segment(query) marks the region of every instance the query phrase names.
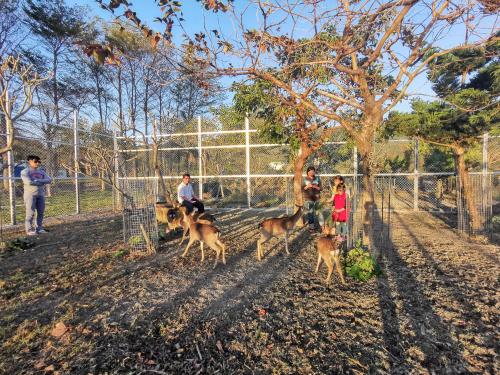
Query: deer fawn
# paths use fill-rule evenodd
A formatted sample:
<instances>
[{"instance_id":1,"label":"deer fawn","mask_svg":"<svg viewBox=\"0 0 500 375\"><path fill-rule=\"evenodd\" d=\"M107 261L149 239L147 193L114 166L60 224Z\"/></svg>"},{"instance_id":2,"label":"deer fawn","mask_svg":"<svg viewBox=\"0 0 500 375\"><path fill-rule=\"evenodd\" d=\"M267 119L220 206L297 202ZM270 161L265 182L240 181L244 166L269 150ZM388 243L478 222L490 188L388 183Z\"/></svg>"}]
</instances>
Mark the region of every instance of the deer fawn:
<instances>
[{"instance_id":1,"label":"deer fawn","mask_svg":"<svg viewBox=\"0 0 500 375\"><path fill-rule=\"evenodd\" d=\"M185 257L191 245L196 241L200 241L200 244L202 256L201 261L204 262L204 243L216 251L216 258L214 268L217 264L219 256L222 251L222 260L223 264L226 264L225 257L225 245L219 240L220 233L219 229L212 225L198 222L197 223L191 215L185 215L184 221L188 221L189 225L190 236L188 244L185 250L182 255L182 257Z\"/></svg>"},{"instance_id":2,"label":"deer fawn","mask_svg":"<svg viewBox=\"0 0 500 375\"><path fill-rule=\"evenodd\" d=\"M267 219L263 221L259 224L260 236L259 240L257 242L257 258L260 262L264 254L263 253L262 244L268 241L270 238L279 236L284 234L285 240L285 249L287 254L289 254L288 247L288 236L299 220L302 216L302 206L297 206L298 208L294 215L277 218L273 218Z\"/></svg>"},{"instance_id":3,"label":"deer fawn","mask_svg":"<svg viewBox=\"0 0 500 375\"><path fill-rule=\"evenodd\" d=\"M214 216L205 212L201 213L196 212L192 214L187 214L187 209L183 206L179 207L181 214L181 219L180 224L183 229L183 234L179 245L183 245L182 244L187 236L187 234L190 229L190 225L187 216L191 216L195 222L203 224L211 225L216 220Z\"/></svg>"},{"instance_id":4,"label":"deer fawn","mask_svg":"<svg viewBox=\"0 0 500 375\"><path fill-rule=\"evenodd\" d=\"M333 272L334 264L340 276L342 283L345 284L345 280L343 274L340 263L340 252L341 238L338 236L333 236L335 233L335 228L330 228L326 223L323 229L323 235L325 236L319 238L317 242L318 256L317 266L316 269L316 274L319 270L320 265L323 259L327 265L328 271L326 281L327 285L330 281L330 279Z\"/></svg>"}]
</instances>

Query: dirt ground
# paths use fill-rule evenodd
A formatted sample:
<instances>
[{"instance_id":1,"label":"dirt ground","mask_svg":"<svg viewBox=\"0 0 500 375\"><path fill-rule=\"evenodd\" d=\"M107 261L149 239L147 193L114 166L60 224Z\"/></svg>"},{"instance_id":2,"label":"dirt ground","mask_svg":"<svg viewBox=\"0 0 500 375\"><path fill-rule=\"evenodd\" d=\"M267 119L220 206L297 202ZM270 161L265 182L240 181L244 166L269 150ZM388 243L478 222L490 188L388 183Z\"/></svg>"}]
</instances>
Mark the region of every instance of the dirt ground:
<instances>
[{"instance_id":1,"label":"dirt ground","mask_svg":"<svg viewBox=\"0 0 500 375\"><path fill-rule=\"evenodd\" d=\"M36 246L25 251L5 252L0 255L0 374L60 373L85 374L121 373L144 374L195 374L274 373L278 374L455 373L499 373L499 248L490 244L473 243L457 235L443 221L428 214L394 214L392 241L383 252L382 276L363 284L347 277L347 285L340 285L337 274L329 288L323 284L326 268L314 275L316 259L315 238L306 229L296 230L291 239L291 255L285 256L283 241L274 239L266 245L266 256L262 262L256 262L257 222L271 214L263 211L237 210L218 215L218 223L227 247L227 265L213 268L214 252L208 249L205 264L200 264L199 246L193 247L186 258L180 258L179 236L166 241L155 256L139 257L124 254L121 239L121 219L98 217L90 221L52 225L49 234L37 238Z\"/></svg>"}]
</instances>

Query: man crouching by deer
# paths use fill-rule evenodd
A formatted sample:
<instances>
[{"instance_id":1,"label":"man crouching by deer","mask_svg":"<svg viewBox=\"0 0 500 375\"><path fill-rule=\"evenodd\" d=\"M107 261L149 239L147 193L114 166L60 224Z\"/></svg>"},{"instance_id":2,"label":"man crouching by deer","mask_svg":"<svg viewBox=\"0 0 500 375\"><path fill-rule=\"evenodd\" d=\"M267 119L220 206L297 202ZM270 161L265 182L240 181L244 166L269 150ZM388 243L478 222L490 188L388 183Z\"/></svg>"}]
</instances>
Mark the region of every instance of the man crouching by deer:
<instances>
[{"instance_id":1,"label":"man crouching by deer","mask_svg":"<svg viewBox=\"0 0 500 375\"><path fill-rule=\"evenodd\" d=\"M288 245L288 236L295 226L300 219L302 219L302 214L303 206L295 205L298 207L296 212L292 216L288 216L277 218L273 218L267 219L263 221L259 224L260 238L257 242L257 259L260 261L263 257L264 253L263 252L262 244L268 241L270 238L279 236L284 234L285 242L285 248L286 254L289 254Z\"/></svg>"}]
</instances>

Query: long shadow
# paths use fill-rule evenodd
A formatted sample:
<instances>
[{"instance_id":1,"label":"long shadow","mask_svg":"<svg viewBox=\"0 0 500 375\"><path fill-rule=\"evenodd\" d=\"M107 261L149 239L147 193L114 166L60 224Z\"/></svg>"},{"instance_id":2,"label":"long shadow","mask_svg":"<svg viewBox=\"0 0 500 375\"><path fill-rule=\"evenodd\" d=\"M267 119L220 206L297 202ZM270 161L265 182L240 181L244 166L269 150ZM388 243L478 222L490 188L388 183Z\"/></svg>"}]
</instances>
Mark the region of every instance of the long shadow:
<instances>
[{"instance_id":1,"label":"long shadow","mask_svg":"<svg viewBox=\"0 0 500 375\"><path fill-rule=\"evenodd\" d=\"M100 348L113 347L126 341L130 352L140 351L149 355L163 365L159 368L169 371L179 370L180 366L188 366L192 358L201 357L199 365L206 369L215 361L221 363L220 367L224 369L230 359L230 355L215 351L219 339L223 341L227 338L225 334L233 327L238 327L238 322L244 323L247 318L243 312L270 289L276 287L276 281L287 276L287 270L307 248L310 238L310 234L303 230L290 239L291 256L284 255L282 242L280 240L278 252L266 256L262 262L253 261L250 267L237 275L222 293L214 298L197 306L185 307L200 296L200 290L213 284L213 278L219 275L217 271L211 271L204 277L194 280L187 289L169 298L168 302L155 306L151 312L141 318L141 328L136 326L128 328L120 338L106 333L101 339ZM220 270L228 277L232 277L246 258L255 256L247 251L251 245L229 260L226 267ZM155 327L162 321L170 322L172 318L181 322L178 328L171 328L166 343ZM328 365L324 363L323 357L319 356L313 359L306 357L301 358L319 373L328 371ZM368 351L360 344L353 343L345 350L351 350L359 354ZM109 361L99 361L97 370L101 372L111 369ZM137 370L133 362L119 366L120 370ZM182 354L183 360L179 359L176 344L190 352ZM190 315L187 321L183 321L178 315L188 309ZM211 335L202 331L211 320L210 329ZM96 352L95 356L104 358L105 352ZM141 335L141 332L151 331L155 330L153 334ZM251 366L259 373L257 362ZM194 347L196 343L200 344L197 354ZM237 364L243 368L244 360ZM284 321L281 326L287 327ZM190 373L187 369L182 372Z\"/></svg>"},{"instance_id":2,"label":"long shadow","mask_svg":"<svg viewBox=\"0 0 500 375\"><path fill-rule=\"evenodd\" d=\"M228 275L241 269L242 263L250 257L256 257L253 250L256 244L252 243L228 259L226 265L207 272L192 280L188 287L169 297L167 302L152 307L151 311L132 326L126 330L124 336L118 337L106 334L99 339L105 342L118 340L119 341L125 340L132 346L132 350L144 351L145 349L152 350L160 350L165 344L161 345L156 340L160 338L160 334L155 334L152 342L145 336L143 340L136 340L142 330L147 330L152 322L160 322L178 315L179 310L185 307L189 302L199 297L202 290L213 284L214 279L222 274ZM210 313L215 313L220 309L232 312L233 317L240 305L228 306L231 300L244 289L256 289L245 299L250 300L258 293L272 286L274 280L283 274L283 270L299 255L300 251L295 251L288 256L285 255L281 248L283 244L279 242L280 248L273 254L266 256L262 262L253 261L252 267L245 270L241 277L241 281L230 287L219 296L197 311L195 308L189 311L194 313L178 332L175 336L179 338ZM295 247L297 243L303 243L308 235L303 231L290 241L290 245ZM99 371L109 370L109 363L100 362L98 366ZM175 343L170 341L166 343L169 350ZM104 353L93 353L100 357L105 357ZM93 311L95 315L99 311ZM103 344L102 348L107 347Z\"/></svg>"},{"instance_id":3,"label":"long shadow","mask_svg":"<svg viewBox=\"0 0 500 375\"><path fill-rule=\"evenodd\" d=\"M384 331L384 340L386 348L390 356L391 373L399 373L409 371L405 350L410 348L401 347L403 336L400 329L400 323L404 320L398 313L395 303L389 301L401 300L404 311L404 317L408 320L413 336L411 337L406 336L410 346L417 346L423 355L422 366L432 371L441 372L463 370L463 357L460 347L451 336L449 328L434 310L432 303L423 292L423 287L415 277L414 272L407 264L398 251L397 245L390 238L388 243L377 243L378 247L381 251L381 264L385 274L378 279L378 286ZM376 210L374 220L382 221ZM385 221L382 225L386 231L388 226ZM451 359L452 367L446 362ZM390 285L394 283L395 289Z\"/></svg>"},{"instance_id":4,"label":"long shadow","mask_svg":"<svg viewBox=\"0 0 500 375\"><path fill-rule=\"evenodd\" d=\"M490 329L486 327L481 319L481 313L475 312L476 308L470 301L470 296L474 292L469 288L463 288L454 278L447 275L447 273L458 275L457 269L450 268L450 264L446 264L447 272L435 260L425 246L408 226L401 219L400 223L417 248L424 257L426 261L428 268L436 270L434 273L440 282L451 294L455 300L463 306L462 313L463 319L466 321L474 320L474 325L478 325L475 334L481 336L489 346L494 347L496 342L492 331L489 336ZM396 213L395 217L399 217ZM486 332L486 335L481 334Z\"/></svg>"},{"instance_id":5,"label":"long shadow","mask_svg":"<svg viewBox=\"0 0 500 375\"><path fill-rule=\"evenodd\" d=\"M28 307L24 304L8 306L6 305L2 315L16 317L9 324L14 326L21 323L25 319L31 319L35 316L41 324L49 324L63 303L69 301L93 302L95 292L101 288L109 286L121 279L140 272L150 267L161 268L168 266L172 259L177 258L187 243L185 242L182 248L178 246L178 239L174 238L164 244L157 256L145 258L140 260L116 265L116 269L103 278L86 280L85 285L79 284L65 288L61 287L51 291L48 295L43 295L31 299ZM35 271L41 256L43 258L41 267L43 268L47 263L67 275L85 275L87 270L110 261L108 256L96 262L89 260L92 246L76 260L72 257L65 259L66 252L71 251L71 238L56 243L59 247L44 249L44 253L39 253L37 247L28 251L34 253L23 266L21 270L30 275ZM18 257L25 257L26 253L13 255L6 259L2 267L7 275L15 273L8 267L19 262ZM248 212L242 218L243 223L255 221L255 213ZM47 275L37 283L48 286L52 277ZM108 220L102 220L87 227L90 232L93 227L101 225ZM191 252L199 256L198 246L193 246ZM52 227L53 232L57 233L63 226ZM93 238L85 238L80 241L88 241L92 242ZM229 261L233 262L233 256L229 255ZM105 240L117 240L118 238L109 238ZM239 234L230 232L230 236ZM25 290L16 290L17 294ZM64 230L60 234L64 236Z\"/></svg>"}]
</instances>

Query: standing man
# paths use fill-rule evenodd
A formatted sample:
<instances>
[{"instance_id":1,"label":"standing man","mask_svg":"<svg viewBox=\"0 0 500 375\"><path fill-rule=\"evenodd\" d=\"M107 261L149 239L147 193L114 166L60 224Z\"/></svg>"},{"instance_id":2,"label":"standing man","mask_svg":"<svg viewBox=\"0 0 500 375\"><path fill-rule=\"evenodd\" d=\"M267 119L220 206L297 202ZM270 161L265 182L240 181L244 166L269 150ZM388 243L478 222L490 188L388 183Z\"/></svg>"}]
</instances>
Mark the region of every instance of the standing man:
<instances>
[{"instance_id":1,"label":"standing man","mask_svg":"<svg viewBox=\"0 0 500 375\"><path fill-rule=\"evenodd\" d=\"M304 177L303 185L305 208L307 211L307 218L309 226L309 231L314 231L315 227L316 215L317 210L318 212L318 221L320 226L323 226L324 220L322 212L320 208L320 201L321 184L319 179L316 175L315 167L309 166L307 169L307 173L305 179Z\"/></svg>"},{"instance_id":2,"label":"standing man","mask_svg":"<svg viewBox=\"0 0 500 375\"><path fill-rule=\"evenodd\" d=\"M26 210L25 227L26 233L29 237L35 235L38 233L46 233L43 227L43 221L45 206L45 185L50 184L52 180L40 167L41 161L39 157L35 155L28 155L27 160L28 166L21 171L21 176L24 186L24 199ZM35 211L35 209L37 213L36 228L33 227L33 222Z\"/></svg>"},{"instance_id":3,"label":"standing man","mask_svg":"<svg viewBox=\"0 0 500 375\"><path fill-rule=\"evenodd\" d=\"M194 195L194 191L192 186L190 183L190 174L187 173L183 175L183 181L179 185L177 189L177 195L179 203L187 208L188 213L191 213L193 211L193 207L197 208L199 213L204 213L204 206L202 202Z\"/></svg>"}]
</instances>

